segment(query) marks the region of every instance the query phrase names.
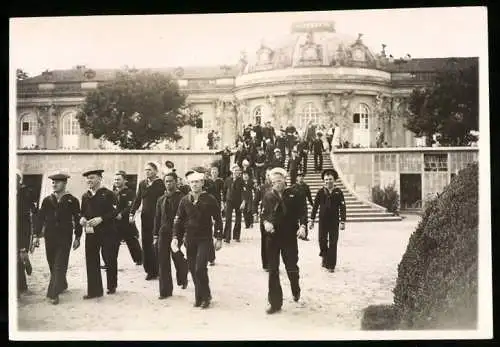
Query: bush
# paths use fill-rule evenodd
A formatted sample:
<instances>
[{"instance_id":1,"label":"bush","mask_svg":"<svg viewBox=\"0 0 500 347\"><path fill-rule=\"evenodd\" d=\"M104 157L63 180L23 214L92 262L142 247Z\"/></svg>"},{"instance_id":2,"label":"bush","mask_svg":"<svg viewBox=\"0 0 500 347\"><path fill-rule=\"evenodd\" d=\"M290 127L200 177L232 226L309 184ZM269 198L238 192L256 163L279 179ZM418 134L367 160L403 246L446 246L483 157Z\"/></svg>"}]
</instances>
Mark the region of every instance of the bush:
<instances>
[{"instance_id":1,"label":"bush","mask_svg":"<svg viewBox=\"0 0 500 347\"><path fill-rule=\"evenodd\" d=\"M362 324L363 329L371 330L376 329L475 329L477 322L477 294L478 246L477 242L478 224L478 165L473 164L460 172L438 197L431 200L426 206L423 217L416 230L411 236L405 253L398 267L398 276L394 293L394 304L391 308L385 305L371 306L365 309Z\"/></svg>"},{"instance_id":2,"label":"bush","mask_svg":"<svg viewBox=\"0 0 500 347\"><path fill-rule=\"evenodd\" d=\"M430 201L416 230L411 236L405 253L398 267L398 276L394 294L394 305L401 319L401 327L408 329L426 329L475 328L477 319L477 269L478 247L477 243L478 221L478 165L474 164L460 172L438 197Z\"/></svg>"},{"instance_id":3,"label":"bush","mask_svg":"<svg viewBox=\"0 0 500 347\"><path fill-rule=\"evenodd\" d=\"M378 205L382 206L386 208L388 212L396 214L398 212L399 204L399 195L397 191L393 185L386 186L383 190L378 185L372 188L372 202Z\"/></svg>"}]
</instances>

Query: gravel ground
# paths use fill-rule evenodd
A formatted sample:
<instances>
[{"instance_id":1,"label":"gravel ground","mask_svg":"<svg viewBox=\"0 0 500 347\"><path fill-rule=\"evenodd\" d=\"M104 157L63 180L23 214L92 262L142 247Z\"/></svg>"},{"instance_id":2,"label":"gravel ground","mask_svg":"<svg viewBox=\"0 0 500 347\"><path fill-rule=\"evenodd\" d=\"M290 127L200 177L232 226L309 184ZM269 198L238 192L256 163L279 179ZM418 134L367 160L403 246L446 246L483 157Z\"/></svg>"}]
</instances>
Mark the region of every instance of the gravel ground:
<instances>
[{"instance_id":1,"label":"gravel ground","mask_svg":"<svg viewBox=\"0 0 500 347\"><path fill-rule=\"evenodd\" d=\"M332 338L336 331L359 331L362 311L367 305L391 303L397 272L397 266L405 250L410 235L417 225L419 217L409 216L400 222L355 223L347 224L339 239L339 260L335 273L329 273L320 268L319 248L317 242L317 230L312 231L311 242L299 241L299 264L301 277L302 297L298 303L293 302L286 272L281 264L281 279L284 295L283 312L270 316L265 314L267 303L267 274L260 267L260 233L257 228L242 231L242 242L227 244L217 253L216 266L208 268L213 299L212 307L207 310L193 309L194 291L191 279L187 289L174 288L174 296L166 300L158 301L158 281L145 281L143 267L133 264L126 245L121 245L119 255L118 290L115 295L107 295L95 300L82 300L86 287L86 279L83 247L71 253L68 274L69 290L61 295L59 306L50 305L45 298L49 277L43 241L32 257L33 275L27 278L30 291L18 298L18 331L45 332L79 332L90 331L96 334L113 331L128 335L132 332L160 331L165 339L199 338L207 338L216 335L224 339L235 339L243 336L249 339L269 338L271 332L275 334L304 331L309 337L312 332L332 332Z\"/></svg>"}]
</instances>

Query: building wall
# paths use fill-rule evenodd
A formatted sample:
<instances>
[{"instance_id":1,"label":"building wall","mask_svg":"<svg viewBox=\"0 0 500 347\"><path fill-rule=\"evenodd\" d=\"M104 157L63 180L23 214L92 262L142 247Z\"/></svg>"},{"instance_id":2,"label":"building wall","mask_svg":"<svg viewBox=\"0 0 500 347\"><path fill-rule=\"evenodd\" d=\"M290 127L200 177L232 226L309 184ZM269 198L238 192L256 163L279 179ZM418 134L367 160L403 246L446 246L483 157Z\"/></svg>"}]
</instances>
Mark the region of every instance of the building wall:
<instances>
[{"instance_id":1,"label":"building wall","mask_svg":"<svg viewBox=\"0 0 500 347\"><path fill-rule=\"evenodd\" d=\"M392 184L400 194L401 192L401 174L419 174L421 179L421 195L420 199L424 204L427 199L442 191L445 186L450 183L451 176L456 174L470 163L478 161L479 148L467 147L435 147L433 148L395 148L373 149L338 149L332 155L332 159L340 175L345 179L345 183L349 185L355 193L365 200L372 201L371 192L373 187L378 186L383 188Z\"/></svg>"},{"instance_id":2,"label":"building wall","mask_svg":"<svg viewBox=\"0 0 500 347\"><path fill-rule=\"evenodd\" d=\"M106 186L111 189L114 175L119 170L124 170L130 175L137 175L138 180L144 178L143 168L147 162L152 161L158 164L163 170L165 161L170 160L174 163L178 173L182 178L188 169L197 166L208 166L213 161L220 157L208 151L203 152L189 151L157 151L137 150L101 151L40 151L31 150L27 151L18 151L17 155L18 167L24 175L43 175L41 197L45 196L50 193L50 181L47 177L52 173L59 170L67 172L71 177L68 182L68 191L77 196L81 196L86 189L86 183L82 173L93 168L104 169L103 180Z\"/></svg>"}]
</instances>

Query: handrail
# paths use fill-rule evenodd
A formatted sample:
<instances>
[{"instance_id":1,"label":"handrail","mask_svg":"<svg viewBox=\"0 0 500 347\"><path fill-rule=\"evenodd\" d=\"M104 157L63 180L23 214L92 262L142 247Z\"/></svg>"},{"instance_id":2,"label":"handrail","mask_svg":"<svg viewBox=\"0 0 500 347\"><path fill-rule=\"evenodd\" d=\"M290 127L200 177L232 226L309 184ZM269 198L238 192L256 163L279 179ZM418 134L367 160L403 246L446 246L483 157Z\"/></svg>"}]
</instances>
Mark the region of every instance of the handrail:
<instances>
[{"instance_id":1,"label":"handrail","mask_svg":"<svg viewBox=\"0 0 500 347\"><path fill-rule=\"evenodd\" d=\"M353 188L349 183L339 166L335 159L334 152L334 148L330 153L330 158L334 167L338 174L339 179L341 179L345 187L355 198L364 203L374 208L379 209L387 213L387 209L385 207L381 206L363 198L358 194L356 192Z\"/></svg>"}]
</instances>

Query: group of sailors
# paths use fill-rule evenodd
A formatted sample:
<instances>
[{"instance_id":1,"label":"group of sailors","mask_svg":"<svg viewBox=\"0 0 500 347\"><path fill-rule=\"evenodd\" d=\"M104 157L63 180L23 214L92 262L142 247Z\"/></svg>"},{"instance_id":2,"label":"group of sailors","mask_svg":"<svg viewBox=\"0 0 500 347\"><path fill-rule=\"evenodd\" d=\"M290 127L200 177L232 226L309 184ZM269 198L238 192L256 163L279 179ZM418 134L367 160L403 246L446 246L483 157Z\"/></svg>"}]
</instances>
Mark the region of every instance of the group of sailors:
<instances>
[{"instance_id":1,"label":"group of sailors","mask_svg":"<svg viewBox=\"0 0 500 347\"><path fill-rule=\"evenodd\" d=\"M254 217L258 217L261 234L261 250L262 268L269 273L268 304L267 312L271 314L281 310L283 299L278 270L281 254L290 283L294 300L298 301L300 297L298 258L298 239L308 240L308 230L312 229L319 210L319 243L322 266L333 272L336 266L339 229L343 229L346 218L346 208L342 191L334 185L337 175L334 169L326 169L320 174L326 186L320 189L313 200L300 172L297 184L286 185L287 171L282 166L266 167L260 184L251 180L250 172L236 163L231 167L230 174L224 178L219 176L219 166L207 168L197 167L185 173L186 184L181 184L172 161L166 161L164 170L152 161L144 167L146 178L138 184L137 194L126 185L126 172L118 171L114 177L114 189L110 190L102 185L103 170L97 169L83 172L88 188L80 200L65 189L70 175L59 173L50 176L53 192L43 199L38 209L28 188L22 185L22 173L18 172L18 214L17 224L19 253L17 271L19 293L27 290L26 274L30 274L29 248L38 246L42 231L50 274L46 298L53 304L59 304L59 295L69 288L66 278L70 251L80 248L81 238L85 233L85 256L87 279L87 292L83 299L101 298L104 293L101 271L101 255L105 266L107 295L115 295L118 285L118 252L121 241L126 242L133 260L137 265L143 265L147 280L159 279L159 300L173 295L172 261L177 286L184 290L187 286L190 272L195 289L194 307L209 308L212 299L208 275L208 265L215 265L215 252L221 249L223 243L240 242L242 215L247 229L252 227ZM135 223L136 214L140 209L141 243ZM307 202L313 205L311 216L307 215ZM183 244L186 254L180 249Z\"/></svg>"}]
</instances>

